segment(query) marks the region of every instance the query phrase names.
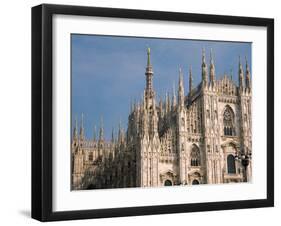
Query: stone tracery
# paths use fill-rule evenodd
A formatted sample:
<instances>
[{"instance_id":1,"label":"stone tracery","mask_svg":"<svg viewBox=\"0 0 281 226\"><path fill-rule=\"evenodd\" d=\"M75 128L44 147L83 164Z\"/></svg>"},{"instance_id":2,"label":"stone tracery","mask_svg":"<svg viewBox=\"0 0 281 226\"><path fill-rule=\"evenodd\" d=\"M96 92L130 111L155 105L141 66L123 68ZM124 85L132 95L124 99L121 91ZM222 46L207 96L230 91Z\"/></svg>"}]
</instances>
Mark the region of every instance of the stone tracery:
<instances>
[{"instance_id":1,"label":"stone tracery","mask_svg":"<svg viewBox=\"0 0 281 226\"><path fill-rule=\"evenodd\" d=\"M207 64L203 53L202 60L202 82L194 89L191 69L189 73L189 95L184 95L184 82L182 70L179 71L178 98L167 94L165 100L156 101L153 85L153 71L149 49L147 53L148 60L145 74L146 78L146 88L141 102L135 102L131 107L131 111L128 118L128 127L126 131L120 126L117 137L112 136L112 141L106 141L103 137L102 122L98 139L87 140L85 137L82 118L79 133L77 123L74 129L72 139L72 189L92 189L122 187L151 186L163 186L168 179L173 185L188 184L239 182L243 181L243 175L237 170L232 169L237 166L229 159L232 165L227 165L228 157L234 154L226 147L220 148L222 143L229 142L239 143L239 147L251 149L251 86L236 86L233 80L225 74L221 80L216 80L214 60L210 60L210 75L208 80Z\"/></svg>"}]
</instances>

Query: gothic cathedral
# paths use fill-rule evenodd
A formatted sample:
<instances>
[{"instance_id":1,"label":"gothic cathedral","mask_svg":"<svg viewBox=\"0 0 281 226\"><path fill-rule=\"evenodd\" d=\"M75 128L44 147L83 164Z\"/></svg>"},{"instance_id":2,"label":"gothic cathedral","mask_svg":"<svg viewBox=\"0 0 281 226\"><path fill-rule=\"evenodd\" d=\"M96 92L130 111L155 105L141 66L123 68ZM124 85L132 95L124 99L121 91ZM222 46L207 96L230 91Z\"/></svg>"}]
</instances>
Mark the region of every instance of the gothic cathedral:
<instances>
[{"instance_id":1,"label":"gothic cathedral","mask_svg":"<svg viewBox=\"0 0 281 226\"><path fill-rule=\"evenodd\" d=\"M246 59L245 74L239 57L239 82L237 86L231 77L224 75L221 80L216 80L215 67L212 52L210 56L209 70L207 65L204 49L202 55L202 77L201 82L197 87L193 87L193 76L190 68L189 73L189 87L187 96L185 92L183 73L179 70L178 92L171 97L167 94L165 98L157 100L155 91L153 87L153 69L150 57L150 48L147 52L147 64L145 73L146 85L142 100L138 103L132 104L130 113L128 117L128 126L126 130L119 126L117 138L113 131L111 141L105 141L102 121L97 137L95 131L92 139L85 139L83 120L83 114L79 128L76 121L73 132L71 153L72 159L71 166L72 190L87 189L120 188L131 187L150 187L180 185L213 184L243 182L250 182L252 173L251 160L245 164L245 157L251 156L252 150L251 117L251 79L249 66Z\"/></svg>"}]
</instances>

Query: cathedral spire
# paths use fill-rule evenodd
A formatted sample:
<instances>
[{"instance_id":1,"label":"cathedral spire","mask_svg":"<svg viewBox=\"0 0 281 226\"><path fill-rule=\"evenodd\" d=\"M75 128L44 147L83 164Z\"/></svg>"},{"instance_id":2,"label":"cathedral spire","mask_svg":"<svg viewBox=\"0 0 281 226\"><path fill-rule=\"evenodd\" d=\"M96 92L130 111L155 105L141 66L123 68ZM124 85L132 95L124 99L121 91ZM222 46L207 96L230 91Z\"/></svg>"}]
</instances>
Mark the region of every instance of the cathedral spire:
<instances>
[{"instance_id":1,"label":"cathedral spire","mask_svg":"<svg viewBox=\"0 0 281 226\"><path fill-rule=\"evenodd\" d=\"M168 103L167 105L168 101L168 95L166 91L165 98L165 113L169 112L168 111Z\"/></svg>"},{"instance_id":2,"label":"cathedral spire","mask_svg":"<svg viewBox=\"0 0 281 226\"><path fill-rule=\"evenodd\" d=\"M244 87L244 75L243 68L241 62L241 58L239 55L239 85L240 89L243 89Z\"/></svg>"},{"instance_id":3,"label":"cathedral spire","mask_svg":"<svg viewBox=\"0 0 281 226\"><path fill-rule=\"evenodd\" d=\"M133 108L133 102L131 98L130 103L130 115L133 111L134 106Z\"/></svg>"},{"instance_id":4,"label":"cathedral spire","mask_svg":"<svg viewBox=\"0 0 281 226\"><path fill-rule=\"evenodd\" d=\"M251 88L250 79L250 71L247 59L245 56L246 66L246 78L245 82L246 84L246 88Z\"/></svg>"},{"instance_id":5,"label":"cathedral spire","mask_svg":"<svg viewBox=\"0 0 281 226\"><path fill-rule=\"evenodd\" d=\"M121 126L122 128L121 123L121 119L119 120L118 131L118 142L122 141L121 140Z\"/></svg>"},{"instance_id":6,"label":"cathedral spire","mask_svg":"<svg viewBox=\"0 0 281 226\"><path fill-rule=\"evenodd\" d=\"M115 141L114 132L114 128L112 127L111 141L113 144Z\"/></svg>"},{"instance_id":7,"label":"cathedral spire","mask_svg":"<svg viewBox=\"0 0 281 226\"><path fill-rule=\"evenodd\" d=\"M202 69L202 80L203 84L207 84L207 66L206 61L205 50L203 47L202 54L202 67L201 65Z\"/></svg>"},{"instance_id":8,"label":"cathedral spire","mask_svg":"<svg viewBox=\"0 0 281 226\"><path fill-rule=\"evenodd\" d=\"M118 142L119 144L124 142L125 136L124 130L123 130L121 122L121 118L119 122L118 135Z\"/></svg>"},{"instance_id":9,"label":"cathedral spire","mask_svg":"<svg viewBox=\"0 0 281 226\"><path fill-rule=\"evenodd\" d=\"M189 74L189 95L190 95L193 88L193 81L192 72L192 68L190 65Z\"/></svg>"},{"instance_id":10,"label":"cathedral spire","mask_svg":"<svg viewBox=\"0 0 281 226\"><path fill-rule=\"evenodd\" d=\"M97 130L96 125L94 125L93 132L93 140L96 141L97 137Z\"/></svg>"},{"instance_id":11,"label":"cathedral spire","mask_svg":"<svg viewBox=\"0 0 281 226\"><path fill-rule=\"evenodd\" d=\"M133 110L136 111L137 110L136 107L136 99L134 97L133 106Z\"/></svg>"},{"instance_id":12,"label":"cathedral spire","mask_svg":"<svg viewBox=\"0 0 281 226\"><path fill-rule=\"evenodd\" d=\"M231 68L230 71L230 78L232 82L233 80L233 68Z\"/></svg>"},{"instance_id":13,"label":"cathedral spire","mask_svg":"<svg viewBox=\"0 0 281 226\"><path fill-rule=\"evenodd\" d=\"M176 102L176 96L175 85L175 81L173 84L173 97L172 104L173 108L175 108L177 103Z\"/></svg>"},{"instance_id":14,"label":"cathedral spire","mask_svg":"<svg viewBox=\"0 0 281 226\"><path fill-rule=\"evenodd\" d=\"M210 82L213 86L214 85L215 79L215 67L214 63L213 54L212 48L211 47L210 56Z\"/></svg>"},{"instance_id":15,"label":"cathedral spire","mask_svg":"<svg viewBox=\"0 0 281 226\"><path fill-rule=\"evenodd\" d=\"M179 77L178 92L178 104L180 108L183 108L184 106L184 89L183 74L181 68L179 68Z\"/></svg>"},{"instance_id":16,"label":"cathedral spire","mask_svg":"<svg viewBox=\"0 0 281 226\"><path fill-rule=\"evenodd\" d=\"M148 48L147 51L147 63L145 75L146 75L146 87L145 94L146 94L145 96L148 102L149 98L150 100L154 97L153 84L152 85L153 81L153 74L152 65L150 59L150 48Z\"/></svg>"},{"instance_id":17,"label":"cathedral spire","mask_svg":"<svg viewBox=\"0 0 281 226\"><path fill-rule=\"evenodd\" d=\"M168 92L166 92L166 112L167 114L170 110L170 106L171 108L170 103L170 96Z\"/></svg>"},{"instance_id":18,"label":"cathedral spire","mask_svg":"<svg viewBox=\"0 0 281 226\"><path fill-rule=\"evenodd\" d=\"M99 141L103 141L104 139L104 132L103 121L103 117L101 117L100 126L99 137Z\"/></svg>"},{"instance_id":19,"label":"cathedral spire","mask_svg":"<svg viewBox=\"0 0 281 226\"><path fill-rule=\"evenodd\" d=\"M77 121L77 116L75 116L74 124L73 135L73 140L77 140L78 139L78 135L77 128L78 130L77 126L78 128Z\"/></svg>"},{"instance_id":20,"label":"cathedral spire","mask_svg":"<svg viewBox=\"0 0 281 226\"><path fill-rule=\"evenodd\" d=\"M82 112L81 117L80 130L79 137L80 135L80 140L84 140L85 136L84 138L84 115Z\"/></svg>"},{"instance_id":21,"label":"cathedral spire","mask_svg":"<svg viewBox=\"0 0 281 226\"><path fill-rule=\"evenodd\" d=\"M159 112L161 117L162 117L163 109L163 105L162 98L160 95L159 106Z\"/></svg>"}]
</instances>

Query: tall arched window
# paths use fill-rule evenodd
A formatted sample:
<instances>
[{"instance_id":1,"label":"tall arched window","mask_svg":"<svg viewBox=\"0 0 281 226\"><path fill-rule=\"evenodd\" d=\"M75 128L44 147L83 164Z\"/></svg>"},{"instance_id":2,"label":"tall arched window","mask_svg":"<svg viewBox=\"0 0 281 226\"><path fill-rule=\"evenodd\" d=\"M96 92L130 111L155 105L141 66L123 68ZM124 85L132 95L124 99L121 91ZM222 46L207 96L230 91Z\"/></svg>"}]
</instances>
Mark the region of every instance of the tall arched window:
<instances>
[{"instance_id":1,"label":"tall arched window","mask_svg":"<svg viewBox=\"0 0 281 226\"><path fill-rule=\"evenodd\" d=\"M196 145L192 145L191 154L191 166L200 166L200 152L199 148Z\"/></svg>"},{"instance_id":2,"label":"tall arched window","mask_svg":"<svg viewBox=\"0 0 281 226\"><path fill-rule=\"evenodd\" d=\"M236 173L235 158L232 154L231 154L227 156L227 163L228 173L230 174L234 174Z\"/></svg>"},{"instance_id":3,"label":"tall arched window","mask_svg":"<svg viewBox=\"0 0 281 226\"><path fill-rule=\"evenodd\" d=\"M88 157L89 162L90 161L93 161L93 153L91 151Z\"/></svg>"},{"instance_id":4,"label":"tall arched window","mask_svg":"<svg viewBox=\"0 0 281 226\"><path fill-rule=\"evenodd\" d=\"M225 110L223 114L224 133L225 136L235 136L235 126L233 125L235 125L234 121L235 123L234 113L232 109L231 110L230 106L226 106Z\"/></svg>"}]
</instances>

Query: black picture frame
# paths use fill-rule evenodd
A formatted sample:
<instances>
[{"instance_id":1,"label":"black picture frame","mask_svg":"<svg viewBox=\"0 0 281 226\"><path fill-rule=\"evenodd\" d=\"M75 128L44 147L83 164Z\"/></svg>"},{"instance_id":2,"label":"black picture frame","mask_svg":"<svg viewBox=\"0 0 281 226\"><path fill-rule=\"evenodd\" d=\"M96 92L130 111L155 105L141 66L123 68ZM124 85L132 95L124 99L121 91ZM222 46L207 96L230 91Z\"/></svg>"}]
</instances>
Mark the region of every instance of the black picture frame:
<instances>
[{"instance_id":1,"label":"black picture frame","mask_svg":"<svg viewBox=\"0 0 281 226\"><path fill-rule=\"evenodd\" d=\"M202 211L221 210L251 208L266 207L270 207L274 206L274 19L230 16L195 14L171 12L151 11L124 9L58 5L43 4L32 8L32 218L43 221L71 220L75 219L98 218L130 216L140 215L161 214ZM177 204L153 206L148 206L124 208L97 209L93 210L79 210L56 212L52 210L52 117L53 106L52 99L53 98L52 89L52 19L54 14L107 17L118 18L139 19L188 22L220 24L227 25L241 25L267 27L267 198L254 200L217 202L186 204Z\"/></svg>"}]
</instances>

